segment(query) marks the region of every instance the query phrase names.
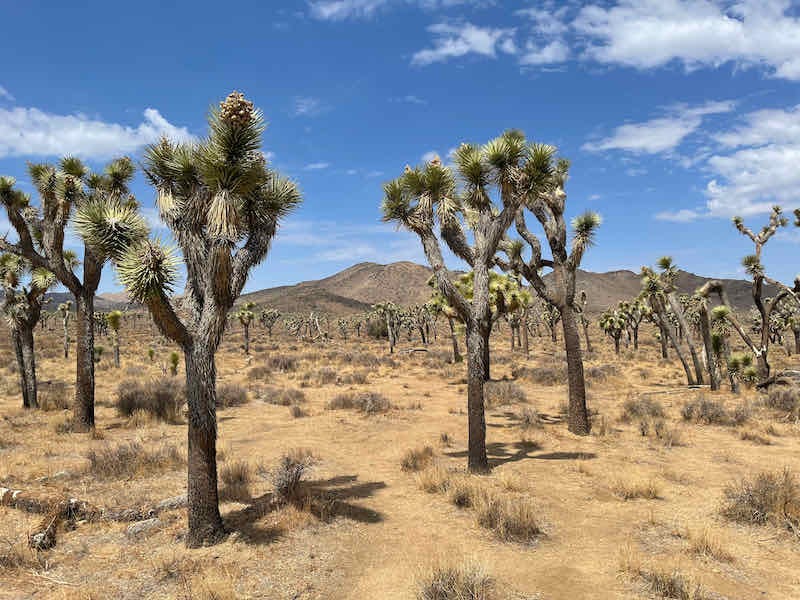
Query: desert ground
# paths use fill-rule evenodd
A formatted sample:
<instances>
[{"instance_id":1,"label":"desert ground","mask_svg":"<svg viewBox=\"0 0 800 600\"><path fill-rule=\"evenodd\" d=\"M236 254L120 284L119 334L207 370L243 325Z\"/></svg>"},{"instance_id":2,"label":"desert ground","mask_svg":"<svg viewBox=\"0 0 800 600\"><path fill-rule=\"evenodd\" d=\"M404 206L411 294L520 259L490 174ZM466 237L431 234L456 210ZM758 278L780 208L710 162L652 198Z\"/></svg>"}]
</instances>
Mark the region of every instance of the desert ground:
<instances>
[{"instance_id":1,"label":"desert ground","mask_svg":"<svg viewBox=\"0 0 800 600\"><path fill-rule=\"evenodd\" d=\"M797 532L773 522L756 524L730 518L728 496L747 478L800 465L800 426L794 418L766 406L761 392L743 387L741 394L687 388L679 362L661 360L653 332L643 331L640 350L625 347L619 357L593 324L594 351L585 357L593 432L584 438L568 433L562 412L566 397L563 346L545 336L532 338L530 357L509 349L507 325L493 334L492 379L487 396L487 441L493 471L487 475L466 474L466 366L450 363L449 341L440 322L438 339L424 350L404 337L392 356L385 341L361 337L304 344L276 326L273 336L253 325L250 357L243 355L241 326L232 324L217 358L218 382L225 404L218 412L218 458L223 515L232 534L220 545L190 551L184 546L185 510L177 505L146 522L80 520L58 531L54 548L39 552L28 548L26 536L40 524L43 515L0 506L0 598L309 598L417 598L433 574L452 567L479 579L493 598L518 599L725 598L747 600L800 598L800 545ZM169 347L145 320L125 321L121 334L122 366L114 369L108 338L97 336L106 349L97 363L97 429L91 434L65 432L75 361L63 357L60 327L52 319L36 340L42 411L23 411L8 335L0 334L0 485L47 498L77 498L108 509L147 507L186 493L186 427L180 412L163 422L139 410L128 416L118 409L120 393L155 380L176 394L182 385L182 360L176 376L169 375ZM294 502L274 503L271 494L286 454L306 466ZM772 347L773 368L794 364L782 347ZM503 506L508 518L492 518L491 506ZM688 404L707 407L691 416Z\"/></svg>"}]
</instances>

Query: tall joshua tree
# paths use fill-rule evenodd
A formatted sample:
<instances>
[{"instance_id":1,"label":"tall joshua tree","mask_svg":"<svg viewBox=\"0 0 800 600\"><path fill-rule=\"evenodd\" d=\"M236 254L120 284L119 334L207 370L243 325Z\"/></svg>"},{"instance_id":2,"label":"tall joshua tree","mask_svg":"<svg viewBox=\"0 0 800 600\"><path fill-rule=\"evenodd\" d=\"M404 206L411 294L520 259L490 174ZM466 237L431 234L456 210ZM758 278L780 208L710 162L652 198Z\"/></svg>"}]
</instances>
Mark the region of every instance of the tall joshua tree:
<instances>
[{"instance_id":1,"label":"tall joshua tree","mask_svg":"<svg viewBox=\"0 0 800 600\"><path fill-rule=\"evenodd\" d=\"M127 158L115 159L106 167L103 174L91 174L78 159L68 157L61 160L58 166L43 164L29 164L29 174L40 198L40 207L32 205L28 196L14 188L15 180L7 177L0 178L0 198L18 238L16 243L0 239L0 250L24 257L32 266L48 270L71 292L75 301L77 330L76 343L76 382L73 409L73 426L78 432L94 428L94 299L104 265L120 256L124 249L147 234L146 223L139 214L136 202L129 192L128 185L134 173L133 163ZM74 224L84 243L84 252L80 277L76 270L76 261L64 247L65 231L70 222Z\"/></svg>"},{"instance_id":2,"label":"tall joshua tree","mask_svg":"<svg viewBox=\"0 0 800 600\"><path fill-rule=\"evenodd\" d=\"M275 324L281 316L281 314L277 309L271 308L265 308L260 312L259 321L263 327L267 328L268 336L272 337L272 331Z\"/></svg>"},{"instance_id":3,"label":"tall joshua tree","mask_svg":"<svg viewBox=\"0 0 800 600\"><path fill-rule=\"evenodd\" d=\"M69 334L69 323L71 316L72 301L68 301L59 304L57 309L62 321L63 352L64 358L68 360L69 354L70 339Z\"/></svg>"},{"instance_id":4,"label":"tall joshua tree","mask_svg":"<svg viewBox=\"0 0 800 600\"><path fill-rule=\"evenodd\" d=\"M225 535L218 504L216 456L216 376L215 357L226 322L226 318L253 268L265 259L282 217L291 212L302 200L296 185L266 166L260 138L265 128L262 113L240 93L234 92L209 113L209 136L198 144L174 144L166 140L147 148L144 158L146 176L156 189L159 214L172 233L181 252L186 271L186 287L179 315L171 297L178 261L172 251L153 238L130 248L118 265L119 276L132 298L145 304L161 332L180 346L184 353L188 410L188 526L187 545L193 547L217 542Z\"/></svg>"},{"instance_id":5,"label":"tall joshua tree","mask_svg":"<svg viewBox=\"0 0 800 600\"><path fill-rule=\"evenodd\" d=\"M770 341L770 321L773 311L788 295L796 300L795 292L766 275L761 258L764 246L780 227L788 225L788 219L783 216L781 208L774 206L768 222L757 234L745 225L741 217L734 217L733 222L738 231L754 243L754 254L746 256L741 262L752 279L752 296L761 321L760 333L761 337L759 345L749 344L756 358L759 377L764 379L770 375L770 366L768 360L768 353ZM768 299L764 297L764 283L771 285L776 288L774 297ZM797 281L795 287L800 288ZM746 344L747 339L743 338Z\"/></svg>"},{"instance_id":6,"label":"tall joshua tree","mask_svg":"<svg viewBox=\"0 0 800 600\"><path fill-rule=\"evenodd\" d=\"M255 316L253 310L256 306L254 302L245 302L234 315L242 325L243 331L244 353L249 356L250 352L250 327Z\"/></svg>"},{"instance_id":7,"label":"tall joshua tree","mask_svg":"<svg viewBox=\"0 0 800 600\"><path fill-rule=\"evenodd\" d=\"M121 311L117 310L113 310L105 315L105 319L111 335L114 358L114 364L116 368L120 368L120 349L119 336L123 315Z\"/></svg>"},{"instance_id":8,"label":"tall joshua tree","mask_svg":"<svg viewBox=\"0 0 800 600\"><path fill-rule=\"evenodd\" d=\"M506 241L502 247L508 258L508 262L498 259L498 264L505 270L515 272L529 282L539 296L558 311L562 325L566 354L569 401L568 429L579 436L589 434L590 426L586 404L585 382L575 299L576 291L576 276L584 254L593 241L601 220L598 214L588 211L572 219L572 239L569 245L567 239L567 224L565 218L566 194L564 189L568 176L569 162L561 158L553 167L549 185L526 196L524 205L519 207L515 216L515 226L521 240ZM530 211L541 225L551 253L551 259L543 258L541 243L526 225L525 209ZM552 269L551 281L545 281L541 273L544 268ZM527 245L528 258L524 256Z\"/></svg>"},{"instance_id":9,"label":"tall joshua tree","mask_svg":"<svg viewBox=\"0 0 800 600\"><path fill-rule=\"evenodd\" d=\"M528 143L521 132L510 131L483 146L462 143L454 153L456 170L463 183L462 194L457 191L456 174L436 157L421 167L406 167L404 175L384 185L383 221L394 222L416 234L420 240L427 260L434 273L438 289L465 325L467 342L468 400L468 466L471 471L481 472L489 470L485 442L484 386L488 363L488 346L492 323L489 288L489 272L493 268L496 252L519 207L528 195L537 193L550 179L554 149L549 146ZM469 301L454 284L442 256L442 240L453 253L469 265L473 273L473 296ZM471 231L472 243L468 242L465 226ZM500 200L496 205L493 196Z\"/></svg>"},{"instance_id":10,"label":"tall joshua tree","mask_svg":"<svg viewBox=\"0 0 800 600\"><path fill-rule=\"evenodd\" d=\"M2 310L10 329L17 362L24 408L38 408L36 369L34 346L34 330L40 318L45 301L44 294L56 282L51 272L41 268L32 268L26 260L12 254L1 254L0 259L0 287L4 292ZM24 285L22 280L27 277L29 285Z\"/></svg>"}]
</instances>

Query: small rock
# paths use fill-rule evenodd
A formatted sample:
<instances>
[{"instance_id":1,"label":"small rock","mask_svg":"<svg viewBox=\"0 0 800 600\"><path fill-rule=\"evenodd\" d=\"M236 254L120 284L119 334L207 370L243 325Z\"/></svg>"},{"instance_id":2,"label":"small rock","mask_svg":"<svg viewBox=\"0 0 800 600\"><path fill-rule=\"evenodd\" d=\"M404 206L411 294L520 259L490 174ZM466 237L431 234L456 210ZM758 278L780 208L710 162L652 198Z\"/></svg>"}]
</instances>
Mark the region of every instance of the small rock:
<instances>
[{"instance_id":1,"label":"small rock","mask_svg":"<svg viewBox=\"0 0 800 600\"><path fill-rule=\"evenodd\" d=\"M163 500L157 504L155 508L157 512L168 510L172 510L184 507L187 503L187 495L182 495Z\"/></svg>"},{"instance_id":2,"label":"small rock","mask_svg":"<svg viewBox=\"0 0 800 600\"><path fill-rule=\"evenodd\" d=\"M129 537L135 537L143 533L148 532L161 525L160 519L156 518L153 518L137 522L130 525L127 529L126 535Z\"/></svg>"}]
</instances>

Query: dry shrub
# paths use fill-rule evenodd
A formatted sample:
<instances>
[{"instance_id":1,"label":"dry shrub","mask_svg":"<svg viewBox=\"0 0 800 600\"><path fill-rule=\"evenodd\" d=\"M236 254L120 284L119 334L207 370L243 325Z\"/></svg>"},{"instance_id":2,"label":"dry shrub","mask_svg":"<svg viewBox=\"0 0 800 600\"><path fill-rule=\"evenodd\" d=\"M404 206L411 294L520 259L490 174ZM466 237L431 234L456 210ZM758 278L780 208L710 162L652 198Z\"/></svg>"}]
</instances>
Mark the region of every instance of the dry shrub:
<instances>
[{"instance_id":1,"label":"dry shrub","mask_svg":"<svg viewBox=\"0 0 800 600\"><path fill-rule=\"evenodd\" d=\"M640 579L646 584L649 593L657 597L672 600L711 600L716 597L707 593L701 585L682 573L679 569L663 565L647 566L642 565L641 558L628 547L623 552L621 559L620 569Z\"/></svg>"},{"instance_id":2,"label":"dry shrub","mask_svg":"<svg viewBox=\"0 0 800 600\"><path fill-rule=\"evenodd\" d=\"M439 440L440 444L444 447L448 447L452 445L452 439L450 435L446 432L442 432L441 434L440 432Z\"/></svg>"},{"instance_id":3,"label":"dry shrub","mask_svg":"<svg viewBox=\"0 0 800 600\"><path fill-rule=\"evenodd\" d=\"M297 405L292 405L289 410L291 417L296 418L302 418L308 416L308 413L299 406Z\"/></svg>"},{"instance_id":4,"label":"dry shrub","mask_svg":"<svg viewBox=\"0 0 800 600\"><path fill-rule=\"evenodd\" d=\"M216 405L218 409L224 409L243 405L249 402L247 391L243 386L237 384L228 383L217 386L216 399Z\"/></svg>"},{"instance_id":5,"label":"dry shrub","mask_svg":"<svg viewBox=\"0 0 800 600\"><path fill-rule=\"evenodd\" d=\"M368 374L364 371L354 371L352 372L346 373L339 376L336 381L336 385L365 385L368 381Z\"/></svg>"},{"instance_id":6,"label":"dry shrub","mask_svg":"<svg viewBox=\"0 0 800 600\"><path fill-rule=\"evenodd\" d=\"M306 402L306 396L303 391L295 388L288 388L266 387L259 394L259 399L264 402L275 405L284 406L291 406Z\"/></svg>"},{"instance_id":7,"label":"dry shrub","mask_svg":"<svg viewBox=\"0 0 800 600\"><path fill-rule=\"evenodd\" d=\"M527 399L524 390L516 383L509 381L487 381L484 386L484 400L486 408L492 408L513 403L517 403L526 402Z\"/></svg>"},{"instance_id":8,"label":"dry shrub","mask_svg":"<svg viewBox=\"0 0 800 600\"><path fill-rule=\"evenodd\" d=\"M151 450L146 448L139 442L134 441L114 446L107 445L99 450L90 450L86 456L90 463L86 471L99 479L128 479L145 474L149 475L173 469L185 464L185 459L174 445L163 444Z\"/></svg>"},{"instance_id":9,"label":"dry shrub","mask_svg":"<svg viewBox=\"0 0 800 600\"><path fill-rule=\"evenodd\" d=\"M537 520L535 508L528 498L524 497L511 498L497 495L489 490L476 496L474 508L478 524L483 527L492 531L500 540L523 543L532 543L542 532Z\"/></svg>"},{"instance_id":10,"label":"dry shrub","mask_svg":"<svg viewBox=\"0 0 800 600\"><path fill-rule=\"evenodd\" d=\"M154 423L155 419L154 415L147 411L142 409L136 409L127 420L126 427L135 429L148 427Z\"/></svg>"},{"instance_id":11,"label":"dry shrub","mask_svg":"<svg viewBox=\"0 0 800 600\"><path fill-rule=\"evenodd\" d=\"M46 565L46 560L40 559L38 551L30 549L28 544L17 541L8 541L7 547L0 551L0 572L37 571L41 569Z\"/></svg>"},{"instance_id":12,"label":"dry shrub","mask_svg":"<svg viewBox=\"0 0 800 600\"><path fill-rule=\"evenodd\" d=\"M660 498L660 489L657 483L652 480L619 480L612 485L612 492L625 501L636 499L656 499Z\"/></svg>"},{"instance_id":13,"label":"dry shrub","mask_svg":"<svg viewBox=\"0 0 800 600\"><path fill-rule=\"evenodd\" d=\"M250 498L249 486L252 480L252 473L249 465L246 461L238 460L233 462L225 464L220 471L220 478L224 486L220 493L222 500L246 500Z\"/></svg>"},{"instance_id":14,"label":"dry shrub","mask_svg":"<svg viewBox=\"0 0 800 600\"><path fill-rule=\"evenodd\" d=\"M317 369L314 373L312 378L317 386L324 385L328 385L336 383L338 378L338 372L335 368L328 366L324 366Z\"/></svg>"},{"instance_id":15,"label":"dry shrub","mask_svg":"<svg viewBox=\"0 0 800 600\"><path fill-rule=\"evenodd\" d=\"M512 368L512 377L515 379L525 379L540 385L551 386L567 382L566 368L562 365L558 366L553 366L544 366L530 367L524 366Z\"/></svg>"},{"instance_id":16,"label":"dry shrub","mask_svg":"<svg viewBox=\"0 0 800 600\"><path fill-rule=\"evenodd\" d=\"M481 494L482 490L480 486L472 479L468 477L455 477L450 480L446 490L448 501L455 506L459 508L470 508L475 506L476 498Z\"/></svg>"},{"instance_id":17,"label":"dry shrub","mask_svg":"<svg viewBox=\"0 0 800 600\"><path fill-rule=\"evenodd\" d=\"M786 413L796 418L800 418L800 388L785 386L772 386L764 401L765 406L774 410Z\"/></svg>"},{"instance_id":18,"label":"dry shrub","mask_svg":"<svg viewBox=\"0 0 800 600\"><path fill-rule=\"evenodd\" d=\"M758 445L772 445L772 440L764 434L755 429L745 429L740 432L740 439L744 441L749 441L754 443Z\"/></svg>"},{"instance_id":19,"label":"dry shrub","mask_svg":"<svg viewBox=\"0 0 800 600\"><path fill-rule=\"evenodd\" d=\"M269 357L266 362L266 366L272 371L285 372L293 372L297 370L299 360L293 356L279 355Z\"/></svg>"},{"instance_id":20,"label":"dry shrub","mask_svg":"<svg viewBox=\"0 0 800 600\"><path fill-rule=\"evenodd\" d=\"M526 407L518 414L519 424L520 427L525 430L532 428L542 426L542 421L536 409L530 407Z\"/></svg>"},{"instance_id":21,"label":"dry shrub","mask_svg":"<svg viewBox=\"0 0 800 600\"><path fill-rule=\"evenodd\" d=\"M376 392L369 391L367 392L348 392L337 395L326 404L326 409L330 410L349 409L355 409L367 415L388 412L392 407L391 403L386 397L381 394Z\"/></svg>"},{"instance_id":22,"label":"dry shrub","mask_svg":"<svg viewBox=\"0 0 800 600\"><path fill-rule=\"evenodd\" d=\"M608 378L618 375L618 370L616 366L612 364L604 364L597 366L590 366L586 368L585 373L587 379L592 382L606 382Z\"/></svg>"},{"instance_id":23,"label":"dry shrub","mask_svg":"<svg viewBox=\"0 0 800 600\"><path fill-rule=\"evenodd\" d=\"M420 448L412 449L407 450L401 461L401 469L406 472L417 472L427 467L433 459L434 452L432 446L425 446Z\"/></svg>"},{"instance_id":24,"label":"dry shrub","mask_svg":"<svg viewBox=\"0 0 800 600\"><path fill-rule=\"evenodd\" d=\"M41 410L48 411L66 410L70 407L69 394L69 387L66 382L57 380L45 381L39 383L38 394L38 398Z\"/></svg>"},{"instance_id":25,"label":"dry shrub","mask_svg":"<svg viewBox=\"0 0 800 600\"><path fill-rule=\"evenodd\" d=\"M660 402L647 396L638 398L634 397L627 398L623 405L623 411L619 419L624 422L629 422L637 420L656 418L663 418L665 414L663 407Z\"/></svg>"},{"instance_id":26,"label":"dry shrub","mask_svg":"<svg viewBox=\"0 0 800 600\"><path fill-rule=\"evenodd\" d=\"M265 365L261 365L253 367L249 370L247 374L247 378L251 380L263 380L268 378L272 373L272 369Z\"/></svg>"},{"instance_id":27,"label":"dry shrub","mask_svg":"<svg viewBox=\"0 0 800 600\"><path fill-rule=\"evenodd\" d=\"M315 462L314 456L310 451L302 449L294 449L281 457L276 468L271 471L270 476L274 494L288 501L297 500L299 493L299 489L301 480Z\"/></svg>"},{"instance_id":28,"label":"dry shrub","mask_svg":"<svg viewBox=\"0 0 800 600\"><path fill-rule=\"evenodd\" d=\"M180 423L181 409L185 401L183 386L172 380L164 378L154 380L142 383L134 380L126 380L119 385L115 404L117 412L120 416L131 417L138 412L144 412L158 420L170 423Z\"/></svg>"},{"instance_id":29,"label":"dry shrub","mask_svg":"<svg viewBox=\"0 0 800 600\"><path fill-rule=\"evenodd\" d=\"M730 520L743 523L762 525L769 523L789 529L800 538L800 485L794 473L788 467L780 472L761 472L751 479L744 478L740 483L728 486L724 492L725 500L721 511L722 515Z\"/></svg>"},{"instance_id":30,"label":"dry shrub","mask_svg":"<svg viewBox=\"0 0 800 600\"><path fill-rule=\"evenodd\" d=\"M650 437L656 439L667 448L684 445L683 438L681 430L677 427L670 426L664 419L659 418L655 419L645 419L639 422L639 428L642 436Z\"/></svg>"},{"instance_id":31,"label":"dry shrub","mask_svg":"<svg viewBox=\"0 0 800 600\"><path fill-rule=\"evenodd\" d=\"M491 600L494 596L494 582L483 565L476 562L467 562L458 566L437 566L418 578L416 600Z\"/></svg>"},{"instance_id":32,"label":"dry shrub","mask_svg":"<svg viewBox=\"0 0 800 600\"><path fill-rule=\"evenodd\" d=\"M734 408L732 412L727 410L720 401L714 400L702 396L697 399L687 403L683 407L681 413L684 420L709 425L726 425L739 426L749 421L752 415L752 410L747 403L743 403Z\"/></svg>"}]
</instances>

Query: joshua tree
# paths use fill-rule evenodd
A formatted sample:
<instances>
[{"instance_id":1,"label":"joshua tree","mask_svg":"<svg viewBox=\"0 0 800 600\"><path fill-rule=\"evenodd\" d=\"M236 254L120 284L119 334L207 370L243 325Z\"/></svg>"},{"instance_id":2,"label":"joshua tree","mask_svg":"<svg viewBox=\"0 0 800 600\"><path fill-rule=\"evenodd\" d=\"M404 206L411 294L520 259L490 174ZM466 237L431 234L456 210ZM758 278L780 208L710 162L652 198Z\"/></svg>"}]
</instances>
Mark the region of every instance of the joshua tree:
<instances>
[{"instance_id":1,"label":"joshua tree","mask_svg":"<svg viewBox=\"0 0 800 600\"><path fill-rule=\"evenodd\" d=\"M68 360L70 342L69 331L69 323L71 316L72 301L68 301L59 304L57 309L62 321L63 337L63 350L64 358Z\"/></svg>"},{"instance_id":2,"label":"joshua tree","mask_svg":"<svg viewBox=\"0 0 800 600\"><path fill-rule=\"evenodd\" d=\"M602 314L599 320L599 327L607 335L612 338L614 342L615 352L618 355L620 351L620 341L622 334L625 330L627 321L626 317L617 309L609 309Z\"/></svg>"},{"instance_id":3,"label":"joshua tree","mask_svg":"<svg viewBox=\"0 0 800 600\"><path fill-rule=\"evenodd\" d=\"M30 264L24 259L12 254L0 254L0 287L3 292L2 310L10 329L17 362L24 408L38 408L37 386L34 344L34 330L42 312L43 305L48 301L43 296L56 281L51 272L41 268L31 268ZM21 282L27 277L28 281L27 287Z\"/></svg>"},{"instance_id":4,"label":"joshua tree","mask_svg":"<svg viewBox=\"0 0 800 600\"><path fill-rule=\"evenodd\" d=\"M578 302L574 305L575 310L578 315L583 331L585 340L586 350L590 354L593 350L589 334L589 328L591 323L586 314L586 309L588 300L586 292L582 290L579 295ZM526 339L527 337L527 331L526 333Z\"/></svg>"},{"instance_id":5,"label":"joshua tree","mask_svg":"<svg viewBox=\"0 0 800 600\"><path fill-rule=\"evenodd\" d=\"M623 301L619 303L618 309L626 320L626 326L629 337L629 342L632 341L634 350L638 350L639 331L641 323L648 315L649 309L646 304L641 298L637 298L632 301Z\"/></svg>"},{"instance_id":6,"label":"joshua tree","mask_svg":"<svg viewBox=\"0 0 800 600\"><path fill-rule=\"evenodd\" d=\"M139 214L135 199L129 194L128 185L134 173L133 163L127 157L110 162L103 174L89 174L85 166L76 158L64 158L57 167L45 164L29 164L29 174L40 197L40 207L33 206L28 196L15 189L13 178L0 177L0 198L18 238L16 243L0 239L0 250L24 257L34 267L48 269L72 294L75 301L77 330L76 343L76 377L73 427L78 431L94 428L94 299L104 265L109 261L118 259L127 247L147 235L146 223ZM76 271L76 260L64 247L65 231L71 221L84 242L84 253L80 277Z\"/></svg>"},{"instance_id":7,"label":"joshua tree","mask_svg":"<svg viewBox=\"0 0 800 600\"><path fill-rule=\"evenodd\" d=\"M281 314L278 310L271 308L265 308L260 312L259 319L261 325L267 329L268 335L270 338L272 335L272 330L275 324L280 318Z\"/></svg>"},{"instance_id":8,"label":"joshua tree","mask_svg":"<svg viewBox=\"0 0 800 600\"><path fill-rule=\"evenodd\" d=\"M123 315L121 311L117 310L113 310L105 315L105 320L109 328L111 333L113 353L114 353L114 364L116 368L120 368L120 355L119 334Z\"/></svg>"},{"instance_id":9,"label":"joshua tree","mask_svg":"<svg viewBox=\"0 0 800 600\"><path fill-rule=\"evenodd\" d=\"M572 219L572 238L570 246L567 240L567 226L565 218L566 194L564 189L568 177L569 161L562 159L555 164L547 187L527 196L525 204L519 208L515 217L516 230L522 240L506 241L502 248L508 257L508 262L497 260L503 270L515 272L527 280L540 297L556 310L562 324L566 354L569 395L569 431L583 436L589 433L590 425L586 405L585 382L579 332L575 310L576 276L585 252L592 243L601 221L599 214L588 211ZM542 258L542 247L538 237L531 232L526 223L525 209L530 210L542 227L551 252L551 259ZM548 282L542 277L542 270L546 268L552 269L552 274ZM529 258L524 256L526 245ZM550 331L555 336L555 327Z\"/></svg>"},{"instance_id":10,"label":"joshua tree","mask_svg":"<svg viewBox=\"0 0 800 600\"><path fill-rule=\"evenodd\" d=\"M664 281L663 274L659 274L649 267L642 267L642 291L640 297L649 305L651 317L658 326L662 340L669 339L686 373L688 386L692 386L696 384L695 376L686 358L674 328L670 320L674 315L670 308L668 298L669 290L674 288L674 282Z\"/></svg>"},{"instance_id":11,"label":"joshua tree","mask_svg":"<svg viewBox=\"0 0 800 600\"><path fill-rule=\"evenodd\" d=\"M462 362L463 358L459 350L458 339L456 332L456 322L458 319L458 313L449 305L444 297L435 289L432 299L429 302L434 312L443 314L448 321L452 350L453 362L454 364ZM434 287L436 284L435 279L431 278L428 283Z\"/></svg>"},{"instance_id":12,"label":"joshua tree","mask_svg":"<svg viewBox=\"0 0 800 600\"><path fill-rule=\"evenodd\" d=\"M243 330L244 354L249 356L250 344L250 326L255 316L253 310L256 306L254 302L246 302L241 305L239 309L234 315L238 320L242 326Z\"/></svg>"},{"instance_id":13,"label":"joshua tree","mask_svg":"<svg viewBox=\"0 0 800 600\"><path fill-rule=\"evenodd\" d=\"M519 131L509 131L482 147L463 143L454 153L457 172L463 182L463 192L458 195L455 174L436 157L421 167L413 168L407 166L402 176L384 185L383 217L386 222L394 222L418 235L428 262L434 273L439 291L466 326L468 366L468 466L471 471L485 471L489 469L485 444L484 386L489 356L488 347L492 324L489 297L489 272L493 268L498 247L522 203L529 196L537 196L550 181L554 149L549 146L529 144ZM471 267L474 279L472 301L467 300L454 284L442 256L442 238L453 253ZM467 239L464 224L472 231L472 245ZM497 206L492 198L500 199ZM439 238L435 232L438 222Z\"/></svg>"},{"instance_id":14,"label":"joshua tree","mask_svg":"<svg viewBox=\"0 0 800 600\"><path fill-rule=\"evenodd\" d=\"M169 355L169 368L171 376L176 376L177 374L180 358L179 352L173 351Z\"/></svg>"},{"instance_id":15,"label":"joshua tree","mask_svg":"<svg viewBox=\"0 0 800 600\"><path fill-rule=\"evenodd\" d=\"M400 330L403 323L401 307L391 302L385 302L373 305L372 309L375 316L386 324L390 353L393 353L400 334Z\"/></svg>"},{"instance_id":16,"label":"joshua tree","mask_svg":"<svg viewBox=\"0 0 800 600\"><path fill-rule=\"evenodd\" d=\"M261 147L264 122L261 112L239 93L233 92L209 116L210 136L197 144L174 144L166 140L148 147L144 155L145 175L156 189L158 210L181 250L186 270L186 285L180 318L169 296L176 276L177 258L157 240L147 240L130 248L118 265L119 277L133 300L145 303L161 332L179 345L184 352L188 409L188 547L218 542L225 534L218 504L216 456L216 378L215 357L226 322L226 317L242 290L252 269L265 259L282 217L291 212L302 200L295 184L267 167Z\"/></svg>"},{"instance_id":17,"label":"joshua tree","mask_svg":"<svg viewBox=\"0 0 800 600\"><path fill-rule=\"evenodd\" d=\"M739 217L734 217L733 222L738 231L754 243L755 254L745 256L741 262L752 279L752 296L760 318L760 344L757 346L743 337L743 341L749 345L756 358L759 377L766 379L770 373L770 366L768 360L768 353L770 341L770 322L771 316L776 307L789 295L796 301L796 293L800 287L800 281L795 280L795 291L791 290L782 284L768 277L765 273L761 258L763 247L776 232L779 228L788 225L788 220L783 215L780 207L774 206L768 224L757 234L744 225L743 220ZM774 298L766 299L763 294L765 283L774 286L776 290Z\"/></svg>"}]
</instances>

